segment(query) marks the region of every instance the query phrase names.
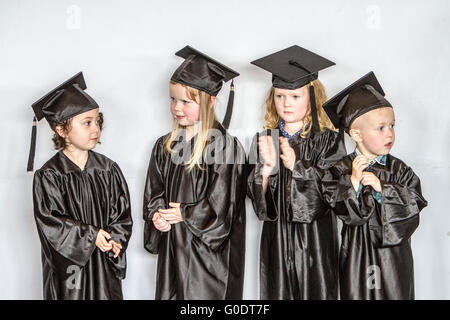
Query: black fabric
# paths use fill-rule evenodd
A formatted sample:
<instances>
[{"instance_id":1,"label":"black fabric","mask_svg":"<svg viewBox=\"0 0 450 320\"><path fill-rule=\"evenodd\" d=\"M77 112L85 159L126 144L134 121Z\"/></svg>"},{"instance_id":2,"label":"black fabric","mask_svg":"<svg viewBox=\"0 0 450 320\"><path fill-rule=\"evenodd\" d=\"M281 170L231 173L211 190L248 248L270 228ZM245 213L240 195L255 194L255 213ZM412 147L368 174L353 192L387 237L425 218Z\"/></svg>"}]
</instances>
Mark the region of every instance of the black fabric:
<instances>
[{"instance_id":1,"label":"black fabric","mask_svg":"<svg viewBox=\"0 0 450 320\"><path fill-rule=\"evenodd\" d=\"M317 110L316 105L315 90L313 85L312 84L309 88L310 100L310 104L312 120L312 132L315 133L321 132L320 131L320 126L318 118Z\"/></svg>"},{"instance_id":2,"label":"black fabric","mask_svg":"<svg viewBox=\"0 0 450 320\"><path fill-rule=\"evenodd\" d=\"M300 88L317 79L319 74L315 73L314 74L308 75L304 77L303 78L293 82L287 81L282 78L275 75L272 76L272 86L275 88L294 90Z\"/></svg>"},{"instance_id":3,"label":"black fabric","mask_svg":"<svg viewBox=\"0 0 450 320\"><path fill-rule=\"evenodd\" d=\"M176 55L186 59L176 70L172 76L171 80L203 91L216 97L222 87L222 83L226 82L239 75L237 72L222 64L208 56L189 46L187 46L176 53Z\"/></svg>"},{"instance_id":4,"label":"black fabric","mask_svg":"<svg viewBox=\"0 0 450 320\"><path fill-rule=\"evenodd\" d=\"M316 191L318 182L313 178L309 181L297 180L297 171L313 167L327 168L346 155L342 134L326 129L318 134L308 135L305 139L298 136L292 139L290 143L296 154L297 160L292 173L281 164L277 173L270 175L267 192L263 192L260 160L256 165L251 165L257 157L257 138L253 142L249 161L251 170L248 179L247 193L251 200L256 214L264 223L261 239L260 260L260 299L338 299L338 243L336 218L328 207L324 206L321 198ZM307 210L301 210L300 204L305 204ZM258 135L266 135L271 133L267 131Z\"/></svg>"},{"instance_id":5,"label":"black fabric","mask_svg":"<svg viewBox=\"0 0 450 320\"><path fill-rule=\"evenodd\" d=\"M44 117L52 127L55 125L82 113L99 107L97 103L85 92L86 86L82 72L80 72L56 88L51 91L32 105L34 111L37 119L39 121Z\"/></svg>"},{"instance_id":6,"label":"black fabric","mask_svg":"<svg viewBox=\"0 0 450 320\"><path fill-rule=\"evenodd\" d=\"M384 92L373 72L370 72L362 77L327 101L323 106L324 109L336 128L341 128L348 133L351 125L355 119L364 114L377 108L392 107L388 100L384 98Z\"/></svg>"},{"instance_id":7,"label":"black fabric","mask_svg":"<svg viewBox=\"0 0 450 320\"><path fill-rule=\"evenodd\" d=\"M28 162L27 163L27 170L28 172L33 171L34 167L34 162L36 145L37 127L37 120L35 116L33 119L33 121L30 146Z\"/></svg>"},{"instance_id":8,"label":"black fabric","mask_svg":"<svg viewBox=\"0 0 450 320\"><path fill-rule=\"evenodd\" d=\"M388 153L385 167L377 163L367 170L372 172L379 178L382 188L382 199L380 204L372 197L372 190L371 186L365 186L358 198L350 180L352 164L356 154L352 153L338 162L331 168L318 175L323 199L344 222L342 233L342 243L340 253L340 291L342 299L414 299L414 287L413 260L410 242L410 237L419 225L419 212L427 206L427 202L422 195L420 181L411 168L398 159Z\"/></svg>"},{"instance_id":9,"label":"black fabric","mask_svg":"<svg viewBox=\"0 0 450 320\"><path fill-rule=\"evenodd\" d=\"M222 122L222 126L226 129L228 129L231 121L232 111L233 113L234 97L234 82L232 79L232 82L230 86L230 91L227 106L226 112L224 118Z\"/></svg>"},{"instance_id":10,"label":"black fabric","mask_svg":"<svg viewBox=\"0 0 450 320\"><path fill-rule=\"evenodd\" d=\"M106 157L90 150L84 171L73 163L61 150L41 168L35 172L33 187L34 214L42 249L43 293L45 299L122 299L121 280L125 278L126 270L126 250L132 230L132 222L128 189L127 184L119 167L112 161ZM95 242L100 228L111 234L111 238L123 246L120 255L114 259L112 250L105 253L96 247Z\"/></svg>"},{"instance_id":11,"label":"black fabric","mask_svg":"<svg viewBox=\"0 0 450 320\"><path fill-rule=\"evenodd\" d=\"M144 233L144 246L147 251L158 255L156 299L242 299L245 252L245 187L246 175L245 152L238 140L226 134L225 129L216 122L216 126L222 133L213 139L205 149L204 155L212 150L216 152L225 152L225 145L235 151L227 154L232 157L222 163L214 163L204 164L204 170L194 167L189 173L183 164L176 164L165 149L165 140L168 135L159 138L154 146L149 164L144 196L143 213L145 222ZM161 208L169 208L169 202L181 203L182 222L171 225L171 231L161 232L154 227L152 220L154 213ZM194 143L194 138L189 141L181 139L173 141L172 147L178 149Z\"/></svg>"},{"instance_id":12,"label":"black fabric","mask_svg":"<svg viewBox=\"0 0 450 320\"><path fill-rule=\"evenodd\" d=\"M318 72L335 64L335 63L297 45L292 46L264 57L251 62L253 64L273 74L272 79L273 87L293 90L301 87L318 78Z\"/></svg>"}]
</instances>

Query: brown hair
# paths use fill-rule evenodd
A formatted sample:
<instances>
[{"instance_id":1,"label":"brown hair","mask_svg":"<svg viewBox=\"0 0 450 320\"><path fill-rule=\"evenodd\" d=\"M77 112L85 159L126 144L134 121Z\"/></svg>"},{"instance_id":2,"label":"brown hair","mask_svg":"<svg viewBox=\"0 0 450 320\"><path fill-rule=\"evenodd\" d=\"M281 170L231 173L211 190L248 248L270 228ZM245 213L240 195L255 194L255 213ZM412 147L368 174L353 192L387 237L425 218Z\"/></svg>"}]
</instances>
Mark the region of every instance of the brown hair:
<instances>
[{"instance_id":1,"label":"brown hair","mask_svg":"<svg viewBox=\"0 0 450 320\"><path fill-rule=\"evenodd\" d=\"M72 118L68 119L63 121L63 122L56 124L51 128L54 132L54 134L52 140L54 144L54 148L57 150L63 150L67 147L67 143L65 139L66 138L61 137L56 131L56 126L61 126L62 129L66 134L70 132L71 128L71 126ZM104 120L103 115L100 111L99 113L98 124L101 132L103 126ZM98 141L99 145L102 142Z\"/></svg>"},{"instance_id":2,"label":"brown hair","mask_svg":"<svg viewBox=\"0 0 450 320\"><path fill-rule=\"evenodd\" d=\"M316 106L317 110L320 129L321 131L325 128L336 131L334 126L328 117L322 106L326 102L327 98L326 91L322 83L317 79L308 84L307 83L308 89L312 84L314 86L316 102ZM266 107L266 112L264 118L265 122L264 129L274 129L279 127L280 118L276 110L274 99L275 92L274 87L271 87L267 98L265 103ZM308 109L306 114L303 120L303 130L300 136L305 137L309 133L312 128L312 123L311 108L308 104ZM305 129L308 124L309 124L308 129Z\"/></svg>"},{"instance_id":3,"label":"brown hair","mask_svg":"<svg viewBox=\"0 0 450 320\"><path fill-rule=\"evenodd\" d=\"M201 128L193 148L191 156L187 163L187 170L191 171L194 166L203 169L199 162L201 159L208 140L208 132L213 126L216 120L214 109L214 107L210 107L211 101L211 95L200 90L170 80L170 84L174 85L179 84L183 86L186 90L187 96L192 100L196 101L200 106L200 119ZM165 148L170 154L173 150L171 145L181 130L181 126L177 124L175 118L172 122L172 130L165 142Z\"/></svg>"}]
</instances>

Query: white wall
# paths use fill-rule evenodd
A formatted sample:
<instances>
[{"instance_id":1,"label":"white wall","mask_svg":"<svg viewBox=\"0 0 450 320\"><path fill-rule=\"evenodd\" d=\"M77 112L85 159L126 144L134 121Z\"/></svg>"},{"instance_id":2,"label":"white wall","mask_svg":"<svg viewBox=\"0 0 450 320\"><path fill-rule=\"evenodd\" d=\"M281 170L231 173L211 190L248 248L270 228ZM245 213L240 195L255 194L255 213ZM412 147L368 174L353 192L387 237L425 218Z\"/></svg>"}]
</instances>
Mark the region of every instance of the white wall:
<instances>
[{"instance_id":1,"label":"white wall","mask_svg":"<svg viewBox=\"0 0 450 320\"><path fill-rule=\"evenodd\" d=\"M235 110L230 129L248 149L251 136L262 127L264 97L270 85L270 75L248 62L296 43L336 62L335 66L319 74L330 96L371 69L375 72L395 109L397 121L397 140L392 153L410 165L421 178L424 194L430 204L422 213L421 223L412 240L415 262L416 294L417 299L450 299L450 217L447 200L450 194L449 175L450 152L448 147L450 139L448 93L450 86L450 56L448 36L450 26L448 1L278 1L205 1L1 1L0 6L0 164L0 269L0 299L42 299L40 247L32 212L32 174L26 172L32 117L31 103L63 80L81 70L85 76L89 93L96 99L105 115L105 127L101 144L96 150L119 162L128 182L132 200L134 228L128 252L128 274L123 284L125 299L154 299L156 259L142 248L143 220L141 210L145 176L152 146L158 137L168 132L170 125L168 102L168 79L182 60L173 53L188 44L218 59L241 73L235 82L236 90ZM259 295L258 272L260 226L247 199L247 247L244 298L257 299ZM38 139L35 167L39 168L53 153L50 128L43 120L38 127ZM219 96L218 116L222 119L228 95L228 84Z\"/></svg>"}]
</instances>

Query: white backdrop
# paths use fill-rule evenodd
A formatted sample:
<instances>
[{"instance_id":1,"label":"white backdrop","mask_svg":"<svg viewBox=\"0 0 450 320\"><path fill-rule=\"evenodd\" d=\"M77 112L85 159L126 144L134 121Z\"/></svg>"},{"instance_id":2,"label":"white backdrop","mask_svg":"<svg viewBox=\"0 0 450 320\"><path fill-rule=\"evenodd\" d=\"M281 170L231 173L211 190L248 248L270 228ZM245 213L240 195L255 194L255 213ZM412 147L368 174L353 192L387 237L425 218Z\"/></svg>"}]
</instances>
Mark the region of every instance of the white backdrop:
<instances>
[{"instance_id":1,"label":"white backdrop","mask_svg":"<svg viewBox=\"0 0 450 320\"><path fill-rule=\"evenodd\" d=\"M450 299L450 220L448 200L450 194L449 177L450 149L448 92L450 87L450 50L448 36L450 29L450 1L295 1L238 0L216 1L0 1L0 204L0 299L42 299L42 286L40 246L32 211L32 173L26 173L32 118L31 104L60 82L83 70L89 92L100 105L106 119L101 144L95 150L117 161L126 176L131 194L134 228L128 251L128 274L123 283L125 299L154 299L157 257L143 250L142 198L150 152L156 139L170 130L168 79L183 59L173 56L176 51L189 44L242 73L235 81L236 89L235 108L229 132L237 136L248 150L251 136L262 127L264 98L270 86L270 75L248 62L294 44L304 47L336 62L336 66L319 73L330 97L348 84L371 70L375 72L395 110L397 139L392 153L410 165L421 178L423 193L430 205L422 211L421 225L412 237L415 266L416 298L421 299ZM247 198L247 237L244 299L259 299L259 244L261 227ZM50 129L45 120L39 123L35 168L42 166L53 154ZM222 120L228 95L228 83L219 95L218 116Z\"/></svg>"}]
</instances>

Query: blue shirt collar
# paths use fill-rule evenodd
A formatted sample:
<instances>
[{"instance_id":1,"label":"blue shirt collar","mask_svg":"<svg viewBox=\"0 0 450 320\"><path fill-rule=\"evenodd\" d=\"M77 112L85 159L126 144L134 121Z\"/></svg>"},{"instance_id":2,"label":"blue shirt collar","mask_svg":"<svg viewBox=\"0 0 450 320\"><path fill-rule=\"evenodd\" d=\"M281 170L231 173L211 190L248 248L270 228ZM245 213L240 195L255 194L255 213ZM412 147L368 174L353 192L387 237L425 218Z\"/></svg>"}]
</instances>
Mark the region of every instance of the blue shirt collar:
<instances>
[{"instance_id":1,"label":"blue shirt collar","mask_svg":"<svg viewBox=\"0 0 450 320\"><path fill-rule=\"evenodd\" d=\"M369 160L369 166L373 166L373 164L377 163L384 166L386 165L386 161L387 155L381 155L371 160ZM359 148L355 148L354 154L355 152L356 156L361 155L361 152L357 149Z\"/></svg>"},{"instance_id":2,"label":"blue shirt collar","mask_svg":"<svg viewBox=\"0 0 450 320\"><path fill-rule=\"evenodd\" d=\"M286 132L284 128L285 126L285 121L282 119L280 119L280 122L279 127L281 131L283 136L287 138L288 140L289 141L295 137L299 135L300 135L303 130L303 128L298 131L292 135L288 135L290 134ZM309 123L305 128L305 130L307 130L309 126Z\"/></svg>"}]
</instances>

